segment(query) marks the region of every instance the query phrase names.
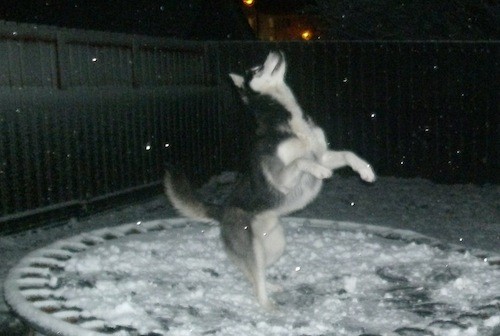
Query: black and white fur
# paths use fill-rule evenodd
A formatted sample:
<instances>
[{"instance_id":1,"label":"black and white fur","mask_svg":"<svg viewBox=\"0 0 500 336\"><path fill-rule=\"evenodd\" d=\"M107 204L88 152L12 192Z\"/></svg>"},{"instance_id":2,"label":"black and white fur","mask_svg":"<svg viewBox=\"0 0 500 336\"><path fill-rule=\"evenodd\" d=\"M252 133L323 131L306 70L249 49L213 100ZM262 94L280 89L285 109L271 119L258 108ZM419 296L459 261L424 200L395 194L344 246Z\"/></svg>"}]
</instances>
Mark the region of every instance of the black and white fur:
<instances>
[{"instance_id":1,"label":"black and white fur","mask_svg":"<svg viewBox=\"0 0 500 336\"><path fill-rule=\"evenodd\" d=\"M305 115L285 81L286 63L283 52L271 52L263 64L248 71L245 76L230 74L232 80L237 88L246 107L256 118L257 126L253 148L250 154L250 167L224 205L218 206L206 204L195 196L187 180L183 175L171 171L166 174L165 183L166 193L172 203L181 214L199 220L216 220L220 222L222 240L228 255L243 272L253 285L259 304L268 309L273 308L273 303L268 297L268 290L277 290L279 287L266 284L265 268L278 260L284 252L285 242L283 229L279 221L279 217L303 208L317 196L322 186L323 180L332 176L332 171L348 165L364 180L372 183L376 177L370 165L351 151L333 151L328 149L323 130L314 124L310 118Z\"/></svg>"}]
</instances>

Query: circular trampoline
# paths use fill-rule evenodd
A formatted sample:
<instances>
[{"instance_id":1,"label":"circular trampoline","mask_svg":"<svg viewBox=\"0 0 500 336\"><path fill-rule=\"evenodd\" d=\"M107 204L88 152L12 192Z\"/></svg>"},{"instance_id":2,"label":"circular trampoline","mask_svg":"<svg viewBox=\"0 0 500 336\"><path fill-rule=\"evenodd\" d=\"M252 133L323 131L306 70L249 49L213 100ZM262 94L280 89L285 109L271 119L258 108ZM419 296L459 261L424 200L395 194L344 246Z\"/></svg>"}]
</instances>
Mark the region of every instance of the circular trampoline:
<instances>
[{"instance_id":1,"label":"circular trampoline","mask_svg":"<svg viewBox=\"0 0 500 336\"><path fill-rule=\"evenodd\" d=\"M134 223L98 230L61 240L27 255L10 272L5 283L5 299L15 313L33 329L44 335L121 335L125 336L194 335L349 335L388 335L491 336L500 334L500 257L491 253L462 249L413 232L356 223L297 218L282 218L288 244L284 256L268 270L267 277L271 282L281 285L282 291L270 295L279 308L274 312L263 311L256 302L250 286L241 273L227 259L220 243L218 226L180 218Z\"/></svg>"}]
</instances>

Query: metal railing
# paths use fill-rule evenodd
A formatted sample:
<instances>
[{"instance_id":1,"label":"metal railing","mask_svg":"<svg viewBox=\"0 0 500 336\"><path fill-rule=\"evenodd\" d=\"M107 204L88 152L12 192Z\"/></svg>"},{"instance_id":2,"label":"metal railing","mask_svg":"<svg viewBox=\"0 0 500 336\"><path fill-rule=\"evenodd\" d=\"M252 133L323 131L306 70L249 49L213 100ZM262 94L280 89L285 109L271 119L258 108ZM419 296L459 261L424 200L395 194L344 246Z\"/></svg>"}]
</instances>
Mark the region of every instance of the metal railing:
<instances>
[{"instance_id":1,"label":"metal railing","mask_svg":"<svg viewBox=\"0 0 500 336\"><path fill-rule=\"evenodd\" d=\"M5 222L66 208L84 208L96 201L159 185L165 162L181 162L195 172L214 173L220 166L219 147L212 144L220 143L219 122L220 101L218 84L212 73L207 46L200 43L179 42L145 37L0 23L0 56L5 60L0 67L0 221Z\"/></svg>"},{"instance_id":2,"label":"metal railing","mask_svg":"<svg viewBox=\"0 0 500 336\"><path fill-rule=\"evenodd\" d=\"M406 42L285 42L281 43L249 42L189 42L137 36L65 29L0 22L0 88L0 232L17 220L53 212L59 209L82 209L94 203L146 189L157 188L161 183L165 163L181 164L199 182L220 171L237 169L247 145L248 119L234 102L234 94L229 88L227 73L241 71L263 60L269 50L279 48L285 50L289 62L288 79L302 106L324 128L332 148L350 148L371 161L381 175L428 178L440 182L499 183L498 138L498 42L438 42L428 41Z\"/></svg>"},{"instance_id":3,"label":"metal railing","mask_svg":"<svg viewBox=\"0 0 500 336\"><path fill-rule=\"evenodd\" d=\"M332 147L354 149L374 163L379 174L403 177L421 177L444 183L496 183L500 181L498 112L499 42L450 41L446 42L426 41L403 41L395 42L379 41L331 42L307 43L293 42L274 44L247 42L234 42L218 44L222 74L263 59L270 48L285 49L289 62L288 78L302 105L325 130Z\"/></svg>"}]
</instances>

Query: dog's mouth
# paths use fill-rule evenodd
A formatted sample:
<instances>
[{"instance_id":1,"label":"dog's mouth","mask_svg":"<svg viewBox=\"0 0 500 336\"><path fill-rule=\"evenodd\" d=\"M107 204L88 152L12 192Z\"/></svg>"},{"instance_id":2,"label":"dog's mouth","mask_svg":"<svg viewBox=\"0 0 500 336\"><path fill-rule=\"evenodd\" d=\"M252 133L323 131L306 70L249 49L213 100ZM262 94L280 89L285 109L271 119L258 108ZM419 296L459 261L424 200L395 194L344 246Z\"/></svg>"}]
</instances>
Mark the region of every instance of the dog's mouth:
<instances>
[{"instance_id":1,"label":"dog's mouth","mask_svg":"<svg viewBox=\"0 0 500 336\"><path fill-rule=\"evenodd\" d=\"M268 55L264 63L260 65L256 66L245 72L245 85L253 91L262 91L264 87L270 83L276 82L283 78L285 73L286 67L286 63L284 53L280 51L271 51ZM261 78L264 78L264 82L258 80Z\"/></svg>"},{"instance_id":2,"label":"dog's mouth","mask_svg":"<svg viewBox=\"0 0 500 336\"><path fill-rule=\"evenodd\" d=\"M280 51L272 51L268 56L265 61L263 65L256 66L250 69L250 73L257 77L258 77L264 73L269 73L273 75L280 70L284 63L284 54Z\"/></svg>"}]
</instances>

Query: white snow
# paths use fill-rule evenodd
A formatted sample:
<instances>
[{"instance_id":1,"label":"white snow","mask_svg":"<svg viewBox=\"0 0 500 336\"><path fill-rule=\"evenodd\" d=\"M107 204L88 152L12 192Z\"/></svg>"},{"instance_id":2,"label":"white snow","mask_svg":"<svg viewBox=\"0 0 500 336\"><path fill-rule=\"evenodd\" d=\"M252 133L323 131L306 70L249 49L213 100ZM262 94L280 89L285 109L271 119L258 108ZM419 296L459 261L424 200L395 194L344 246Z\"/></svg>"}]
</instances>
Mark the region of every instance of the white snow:
<instances>
[{"instance_id":1,"label":"white snow","mask_svg":"<svg viewBox=\"0 0 500 336\"><path fill-rule=\"evenodd\" d=\"M484 322L486 327L494 327L500 325L500 315L496 315L489 318Z\"/></svg>"},{"instance_id":2,"label":"white snow","mask_svg":"<svg viewBox=\"0 0 500 336\"><path fill-rule=\"evenodd\" d=\"M55 317L93 317L102 322L94 325L118 328L133 328L142 335L150 333L162 335L204 334L225 335L245 334L249 336L321 334L335 330L335 335L388 334L399 328L427 328L445 336L478 336L490 332L497 323L494 315L486 320L479 319L464 326L448 325L439 321L453 321L481 306L491 304L500 291L500 270L470 254L444 250L424 244L384 238L378 235L383 229L361 231L362 225L290 218L282 220L286 228L288 246L285 256L274 266L270 268L268 278L283 287L283 292L271 294L278 305L278 311L271 313L265 312L257 304L250 286L240 272L227 260L218 237L220 229L216 226L187 221L185 226L173 226L163 231L131 235L108 241L84 252L77 253L66 261L54 294L65 299L65 306L78 308L57 313ZM432 316L420 316L417 311L421 304L439 305L446 308L433 310ZM41 289L33 289L41 294L48 295Z\"/></svg>"},{"instance_id":3,"label":"white snow","mask_svg":"<svg viewBox=\"0 0 500 336\"><path fill-rule=\"evenodd\" d=\"M314 229L298 220L286 226L288 247L285 256L269 270L269 280L283 287L283 292L271 294L280 309L274 314L264 313L257 304L249 286L243 276L227 259L221 247L216 226L200 227L194 222L187 227L152 233L134 235L105 242L91 234L97 246L82 253L69 253L72 257L66 261L38 255L38 262L65 268L65 273L53 274L44 269L25 265L26 274L35 274L33 278L25 278L25 284L46 287L23 290L26 295L51 295L55 291L66 298L65 306L76 305L84 311L72 310L68 313L86 318L93 316L102 319L83 321L81 326L89 329L117 325L134 328L144 334L151 332L167 335L197 335L205 333L216 335L315 335L333 333L340 335L378 334L387 335L401 327L421 328L445 336L489 336L498 331L500 323L498 267L488 265L487 260L500 260L491 252L482 259L477 257L477 247L499 252L499 186L437 185L425 180L382 178L373 186L362 185L357 178L336 178L327 184L321 197L309 207L297 214L301 217L356 221L371 224L366 231L348 231L340 224L327 230ZM54 240L96 228L115 225L128 221L141 228L152 218L166 218L174 215L162 197L138 205L116 210L81 221L72 220L64 226L1 237L0 242L4 264L2 274L30 250L47 245ZM383 226L418 231L471 249L471 254L438 249L429 245L379 238L377 229ZM80 249L87 246L71 239L60 245ZM50 255L68 257L68 252L52 246ZM36 303L41 307L59 304L48 299ZM121 329L117 335L128 335L126 329ZM473 317L474 313L482 313L481 318ZM420 315L415 307L425 312Z\"/></svg>"}]
</instances>

